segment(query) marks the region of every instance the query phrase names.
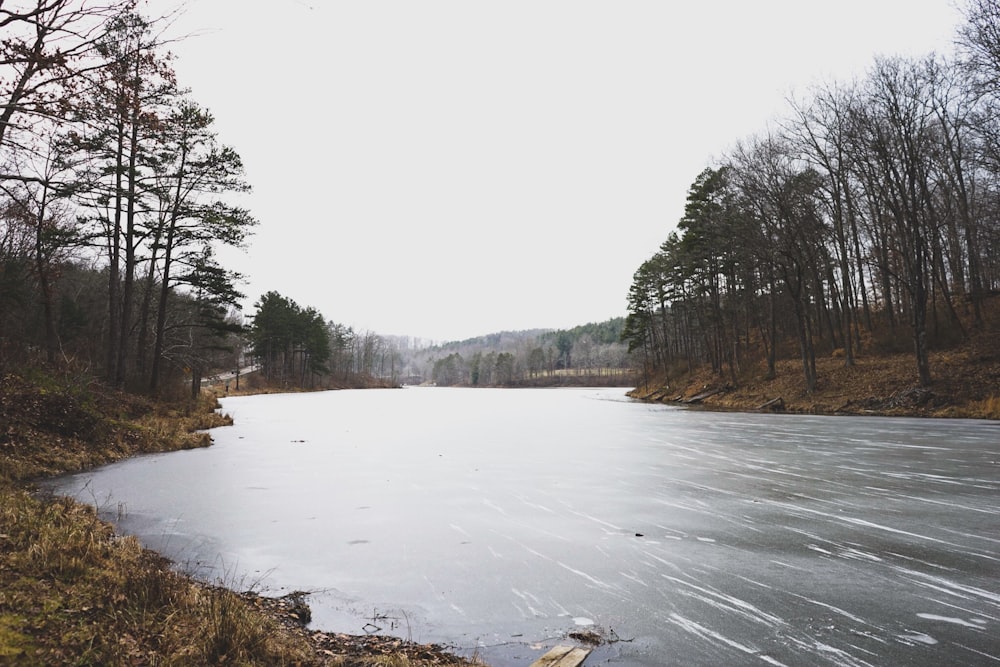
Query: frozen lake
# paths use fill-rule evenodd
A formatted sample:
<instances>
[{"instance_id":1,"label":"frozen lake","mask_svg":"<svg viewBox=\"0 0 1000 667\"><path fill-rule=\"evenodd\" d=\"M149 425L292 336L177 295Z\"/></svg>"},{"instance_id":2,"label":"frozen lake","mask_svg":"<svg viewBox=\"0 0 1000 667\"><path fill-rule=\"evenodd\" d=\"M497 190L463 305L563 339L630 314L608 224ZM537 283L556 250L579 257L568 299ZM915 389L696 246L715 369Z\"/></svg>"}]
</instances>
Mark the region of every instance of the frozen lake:
<instances>
[{"instance_id":1,"label":"frozen lake","mask_svg":"<svg viewBox=\"0 0 1000 667\"><path fill-rule=\"evenodd\" d=\"M586 664L645 665L1000 665L1000 426L996 422L712 413L632 402L618 389L517 390L410 388L228 398L222 403L237 425L215 430L212 448L136 458L98 470L57 480L55 490L97 505L104 515L197 575L277 595L296 590L309 591L315 627L356 634L371 631L454 645L464 654L476 651L496 666L526 665L571 631L592 629L615 641L598 648Z\"/></svg>"}]
</instances>

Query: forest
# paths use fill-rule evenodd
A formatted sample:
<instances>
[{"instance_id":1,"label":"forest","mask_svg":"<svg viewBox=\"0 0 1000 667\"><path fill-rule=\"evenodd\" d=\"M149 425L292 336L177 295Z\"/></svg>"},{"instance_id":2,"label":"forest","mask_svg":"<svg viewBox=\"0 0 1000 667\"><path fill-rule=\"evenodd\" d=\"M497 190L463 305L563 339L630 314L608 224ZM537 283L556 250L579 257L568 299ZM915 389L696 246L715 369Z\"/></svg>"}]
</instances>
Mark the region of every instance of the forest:
<instances>
[{"instance_id":1,"label":"forest","mask_svg":"<svg viewBox=\"0 0 1000 667\"><path fill-rule=\"evenodd\" d=\"M263 387L318 389L375 386L397 386L403 369L401 343L405 344L405 339L381 336L370 331L358 332L352 327L328 320L313 306L302 307L293 300L272 291L265 294L254 304L255 314L242 342L247 348L246 361L260 372L250 380L252 386Z\"/></svg>"},{"instance_id":2,"label":"forest","mask_svg":"<svg viewBox=\"0 0 1000 667\"><path fill-rule=\"evenodd\" d=\"M216 261L219 247L243 247L257 222L238 200L249 188L239 154L217 138L211 113L197 104L176 78L159 21L143 17L132 0L86 3L63 0L42 1L0 9L0 25L3 29L0 130L0 369L17 364L57 366L100 377L113 387L158 394L167 386L178 387L184 378L197 392L202 374L232 350L226 339L241 331L237 310L239 276Z\"/></svg>"},{"instance_id":3,"label":"forest","mask_svg":"<svg viewBox=\"0 0 1000 667\"><path fill-rule=\"evenodd\" d=\"M198 394L206 376L260 365L266 383L279 387L367 386L374 376L392 377L386 339L326 320L319 312L272 292L258 299L256 320L247 324L240 310L242 277L218 261L220 248L245 248L258 222L240 202L250 190L239 153L218 138L210 111L200 106L174 74L166 29L170 17L144 17L136 0L83 3L72 0L37 0L14 7L0 2L0 336L0 370L46 368L99 378L113 388L167 398Z\"/></svg>"},{"instance_id":4,"label":"forest","mask_svg":"<svg viewBox=\"0 0 1000 667\"><path fill-rule=\"evenodd\" d=\"M495 387L578 385L635 386L634 359L621 341L625 317L559 330L542 329L498 332L460 341L438 343L402 336L384 336L329 321L313 306L301 307L295 301L272 291L264 295L255 305L256 312L246 334L246 343L252 352L248 357L260 372L250 379L250 385L315 389L349 386L392 386L430 384L441 386Z\"/></svg>"},{"instance_id":5,"label":"forest","mask_svg":"<svg viewBox=\"0 0 1000 667\"><path fill-rule=\"evenodd\" d=\"M163 19L143 17L135 0L83 3L66 0L38 0L0 9L0 368L52 366L100 378L113 387L156 396L199 390L206 376L253 366L273 386L315 388L415 381L468 386L515 386L570 376L621 377L637 365L651 378L674 375L706 365L733 383L761 362L772 376L778 359L797 355L807 391L817 385L816 357L836 355L849 367L862 353L910 352L917 383L933 383L930 353L989 329L1000 285L1000 141L1000 11L988 0L969 0L954 52L915 59L880 57L860 80L822 84L790 102L787 114L753 137L743 138L693 180L683 216L655 253L637 269L623 305L628 317L565 331L509 332L437 347L352 329L273 291L259 297L251 322L239 312L241 276L219 262L220 248L245 248L258 221L241 203L250 189L239 154L217 136L211 111L201 107L175 76Z\"/></svg>"},{"instance_id":6,"label":"forest","mask_svg":"<svg viewBox=\"0 0 1000 667\"><path fill-rule=\"evenodd\" d=\"M878 57L861 80L816 85L806 94L790 100L787 114L753 136L740 140L691 184L683 216L659 248L633 275L623 338L639 356L647 377L669 378L704 365L733 384L760 363L773 378L777 358L798 356L806 392L817 387L816 357L834 355L851 367L859 353L911 353L914 380L925 388L935 380L929 352L962 343L972 335L996 335L995 311L1000 282L1000 8L990 0L971 0L953 54L930 54L920 59Z\"/></svg>"}]
</instances>

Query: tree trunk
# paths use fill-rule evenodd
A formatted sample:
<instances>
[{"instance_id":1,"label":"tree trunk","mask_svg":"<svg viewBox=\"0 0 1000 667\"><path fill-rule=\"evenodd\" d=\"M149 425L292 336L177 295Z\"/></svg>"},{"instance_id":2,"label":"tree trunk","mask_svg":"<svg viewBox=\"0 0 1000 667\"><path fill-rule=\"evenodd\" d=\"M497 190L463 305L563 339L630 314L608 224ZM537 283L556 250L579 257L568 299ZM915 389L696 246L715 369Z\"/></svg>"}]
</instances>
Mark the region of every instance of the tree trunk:
<instances>
[{"instance_id":1,"label":"tree trunk","mask_svg":"<svg viewBox=\"0 0 1000 667\"><path fill-rule=\"evenodd\" d=\"M35 261L43 309L45 337L46 362L55 365L58 342L55 320L49 257L45 247L44 231L48 197L48 185L44 184L41 199L38 205L38 211L35 220Z\"/></svg>"},{"instance_id":2,"label":"tree trunk","mask_svg":"<svg viewBox=\"0 0 1000 667\"><path fill-rule=\"evenodd\" d=\"M139 126L140 104L137 90L132 104L130 119L129 156L127 180L128 188L126 206L125 255L124 277L122 293L122 311L115 383L117 387L124 387L127 375L127 357L130 344L136 263L136 249L138 241L136 231L137 201L137 165L139 146ZM138 77L139 59L136 58L136 76Z\"/></svg>"},{"instance_id":3,"label":"tree trunk","mask_svg":"<svg viewBox=\"0 0 1000 667\"><path fill-rule=\"evenodd\" d=\"M108 331L106 370L107 378L113 385L117 377L118 351L121 324L120 277L122 215L124 195L123 186L125 128L124 119L119 119L116 129L115 178L114 210L113 219L110 223L108 254L109 252Z\"/></svg>"},{"instance_id":4,"label":"tree trunk","mask_svg":"<svg viewBox=\"0 0 1000 667\"><path fill-rule=\"evenodd\" d=\"M921 385L925 387L932 385L932 377L930 371L929 356L926 332L927 296L922 238L918 232L914 232L914 267L912 273L913 286L912 290L913 302L911 306L913 335L919 380Z\"/></svg>"},{"instance_id":5,"label":"tree trunk","mask_svg":"<svg viewBox=\"0 0 1000 667\"><path fill-rule=\"evenodd\" d=\"M178 219L180 215L182 194L187 165L188 148L186 140L182 147L173 202L171 207L164 246L163 268L155 331L155 339L150 378L150 391L154 392L158 390L161 361L163 354L168 300L170 292L170 286L173 252Z\"/></svg>"}]
</instances>

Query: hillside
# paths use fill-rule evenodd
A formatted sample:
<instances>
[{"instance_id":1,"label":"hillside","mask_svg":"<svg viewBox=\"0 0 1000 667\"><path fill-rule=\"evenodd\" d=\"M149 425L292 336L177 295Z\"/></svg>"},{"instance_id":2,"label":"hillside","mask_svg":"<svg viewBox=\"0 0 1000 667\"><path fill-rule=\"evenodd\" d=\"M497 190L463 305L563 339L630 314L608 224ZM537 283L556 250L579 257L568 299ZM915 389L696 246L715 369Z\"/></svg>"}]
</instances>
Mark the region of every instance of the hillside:
<instances>
[{"instance_id":1,"label":"hillside","mask_svg":"<svg viewBox=\"0 0 1000 667\"><path fill-rule=\"evenodd\" d=\"M619 317L600 322L592 322L564 330L535 329L520 331L504 331L459 341L426 347L405 350L401 357L402 379L405 384L433 383L439 386L508 387L581 386L605 385L633 386L634 361L622 340L625 318Z\"/></svg>"}]
</instances>

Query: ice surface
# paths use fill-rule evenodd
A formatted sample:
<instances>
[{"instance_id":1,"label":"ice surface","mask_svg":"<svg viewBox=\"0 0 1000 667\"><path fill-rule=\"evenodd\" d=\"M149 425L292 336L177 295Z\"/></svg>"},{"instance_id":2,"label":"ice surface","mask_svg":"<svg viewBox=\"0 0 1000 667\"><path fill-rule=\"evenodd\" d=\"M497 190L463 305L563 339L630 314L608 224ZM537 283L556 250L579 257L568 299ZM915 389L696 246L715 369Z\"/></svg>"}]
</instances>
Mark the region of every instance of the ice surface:
<instances>
[{"instance_id":1,"label":"ice surface","mask_svg":"<svg viewBox=\"0 0 1000 667\"><path fill-rule=\"evenodd\" d=\"M968 664L1000 659L1000 470L997 423L959 420L893 419L713 413L631 402L617 390L472 390L416 388L228 398L222 403L237 425L213 431L213 448L147 456L57 481L57 490L94 503L112 520L126 506L121 526L197 574L274 593L309 590L315 627L357 633L369 622L385 632L477 651L496 667L531 663L531 647L558 640L577 627L588 627L615 641L597 649L592 660L626 666L672 664L907 665Z\"/></svg>"}]
</instances>

